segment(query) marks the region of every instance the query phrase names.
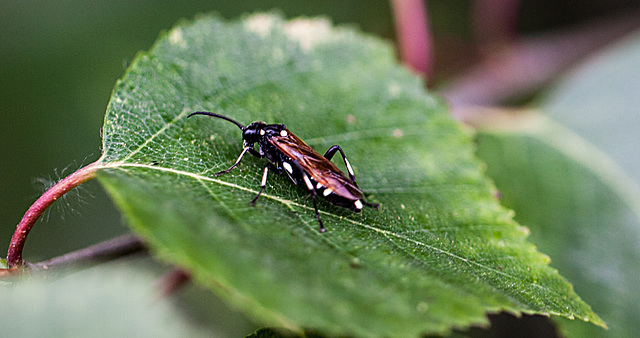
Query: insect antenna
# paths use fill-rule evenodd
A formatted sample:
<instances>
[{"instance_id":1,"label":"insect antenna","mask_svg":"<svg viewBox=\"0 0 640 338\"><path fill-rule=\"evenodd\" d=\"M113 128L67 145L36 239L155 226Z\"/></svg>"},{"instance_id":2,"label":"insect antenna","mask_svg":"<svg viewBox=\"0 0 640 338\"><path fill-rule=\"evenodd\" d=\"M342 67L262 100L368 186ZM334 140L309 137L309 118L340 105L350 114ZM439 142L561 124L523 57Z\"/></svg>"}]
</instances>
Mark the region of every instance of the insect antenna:
<instances>
[{"instance_id":1,"label":"insect antenna","mask_svg":"<svg viewBox=\"0 0 640 338\"><path fill-rule=\"evenodd\" d=\"M226 120L233 123L238 126L241 130L245 130L245 126L238 122L228 117L214 113L203 111L200 111L189 114L187 117L188 118L195 115L205 115L222 119Z\"/></svg>"}]
</instances>

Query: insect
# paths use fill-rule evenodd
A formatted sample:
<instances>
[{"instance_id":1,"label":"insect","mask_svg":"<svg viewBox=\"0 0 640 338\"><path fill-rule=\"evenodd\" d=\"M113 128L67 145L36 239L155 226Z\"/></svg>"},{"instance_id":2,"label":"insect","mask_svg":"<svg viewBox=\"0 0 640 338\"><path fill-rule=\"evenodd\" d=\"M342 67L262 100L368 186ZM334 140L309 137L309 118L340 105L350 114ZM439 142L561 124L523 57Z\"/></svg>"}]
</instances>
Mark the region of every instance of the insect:
<instances>
[{"instance_id":1,"label":"insect","mask_svg":"<svg viewBox=\"0 0 640 338\"><path fill-rule=\"evenodd\" d=\"M265 189L267 177L270 169L280 174L283 170L293 182L308 189L312 197L316 215L320 228L320 232L326 231L321 220L316 199L319 194L331 203L351 210L358 213L366 206L378 209L379 205L365 201L363 193L357 185L353 170L342 149L337 145L330 147L323 157L291 132L282 124L269 124L259 121L254 122L246 126L228 117L210 112L200 111L189 114L187 118L196 115L205 115L225 120L235 124L242 130L243 149L235 163L227 169L216 173L216 177L229 172L239 164L247 152L258 158L267 158L269 162L264 169L259 192L249 203L253 206ZM335 166L331 161L336 152L340 152L348 172L348 177ZM256 142L259 146L258 151L255 147Z\"/></svg>"}]
</instances>

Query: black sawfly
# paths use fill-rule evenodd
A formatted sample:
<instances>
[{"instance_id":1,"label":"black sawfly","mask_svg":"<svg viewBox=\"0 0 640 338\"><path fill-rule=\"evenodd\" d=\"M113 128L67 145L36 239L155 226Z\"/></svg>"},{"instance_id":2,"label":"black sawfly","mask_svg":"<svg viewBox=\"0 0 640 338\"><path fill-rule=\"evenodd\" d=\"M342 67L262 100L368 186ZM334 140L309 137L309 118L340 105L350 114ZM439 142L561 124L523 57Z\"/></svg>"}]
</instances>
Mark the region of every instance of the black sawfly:
<instances>
[{"instance_id":1,"label":"black sawfly","mask_svg":"<svg viewBox=\"0 0 640 338\"><path fill-rule=\"evenodd\" d=\"M272 170L278 173L285 172L294 183L308 189L312 197L316 215L320 228L320 232L326 231L321 220L316 201L317 196L321 195L332 204L349 209L355 212L359 212L366 206L378 209L379 205L365 201L363 193L357 185L353 170L343 150L337 145L330 147L323 157L305 143L282 124L269 124L259 121L254 122L246 126L228 117L210 112L200 111L189 114L187 118L196 115L205 115L229 121L239 127L242 131L243 149L235 163L227 169L216 173L216 177L229 172L237 166L247 152L258 158L267 158L269 162L264 169L259 192L249 203L253 206L265 189L268 172ZM332 158L339 150L348 172L348 177L331 162ZM259 146L258 150L254 148L256 142Z\"/></svg>"}]
</instances>

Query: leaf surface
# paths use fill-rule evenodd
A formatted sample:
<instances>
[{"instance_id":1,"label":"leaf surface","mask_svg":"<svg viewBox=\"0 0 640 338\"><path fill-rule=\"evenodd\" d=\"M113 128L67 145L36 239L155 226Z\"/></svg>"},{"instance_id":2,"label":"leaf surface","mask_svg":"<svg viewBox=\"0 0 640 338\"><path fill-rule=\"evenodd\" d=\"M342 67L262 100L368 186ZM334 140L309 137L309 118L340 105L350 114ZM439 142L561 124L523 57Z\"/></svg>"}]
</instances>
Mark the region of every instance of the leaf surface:
<instances>
[{"instance_id":1,"label":"leaf surface","mask_svg":"<svg viewBox=\"0 0 640 338\"><path fill-rule=\"evenodd\" d=\"M196 279L263 322L296 330L309 327L330 334L369 336L413 336L423 333L445 333L454 328L486 323L485 312L499 310L572 316L603 324L560 275L548 266L548 259L526 241L527 231L511 220L512 213L498 204L474 154L469 136L449 117L443 104L425 92L420 81L395 64L392 49L386 44L347 28L333 28L323 19L300 19L287 22L271 14L259 14L231 23L209 16L183 23L161 37L150 52L139 55L116 87L105 117L103 167L98 176L130 223L164 259L190 269ZM204 110L220 113L246 124L258 120L283 124L321 153L334 144L340 144L354 167L358 183L370 202L381 203L381 210L366 209L359 215L322 201L318 204L328 233L319 233L312 202L306 190L295 186L285 176L270 174L265 192L254 208L247 205L258 191L265 161L247 156L236 169L218 178L213 174L230 166L242 150L241 132L227 121L199 116L185 119L190 112Z\"/></svg>"}]
</instances>

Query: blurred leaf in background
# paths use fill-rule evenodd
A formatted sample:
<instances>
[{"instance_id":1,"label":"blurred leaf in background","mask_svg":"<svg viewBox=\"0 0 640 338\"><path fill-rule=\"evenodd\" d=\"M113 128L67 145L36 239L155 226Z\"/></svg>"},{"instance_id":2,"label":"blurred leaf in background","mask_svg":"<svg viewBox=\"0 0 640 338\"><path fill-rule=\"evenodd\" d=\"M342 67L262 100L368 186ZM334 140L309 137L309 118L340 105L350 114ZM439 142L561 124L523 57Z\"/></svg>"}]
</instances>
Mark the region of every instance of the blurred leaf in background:
<instances>
[{"instance_id":1,"label":"blurred leaf in background","mask_svg":"<svg viewBox=\"0 0 640 338\"><path fill-rule=\"evenodd\" d=\"M1 290L0 325L5 337L82 337L86 336L103 337L125 336L130 337L236 337L245 335L256 328L243 314L229 308L209 292L204 292L193 284L168 298L159 297L156 283L164 268L151 260L136 258L77 272L57 280L37 277L9 286L3 285Z\"/></svg>"},{"instance_id":2,"label":"blurred leaf in background","mask_svg":"<svg viewBox=\"0 0 640 338\"><path fill-rule=\"evenodd\" d=\"M578 292L609 325L608 331L574 321L558 320L567 335L575 337L631 337L639 331L640 298L640 180L640 109L640 35L635 34L585 62L551 90L541 101L538 109L549 116L525 114L486 120L478 136L480 157L487 162L489 175L494 179L502 194L504 204L516 210L516 219L532 229L531 240L552 257L552 265L571 281Z\"/></svg>"}]
</instances>

